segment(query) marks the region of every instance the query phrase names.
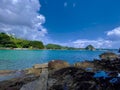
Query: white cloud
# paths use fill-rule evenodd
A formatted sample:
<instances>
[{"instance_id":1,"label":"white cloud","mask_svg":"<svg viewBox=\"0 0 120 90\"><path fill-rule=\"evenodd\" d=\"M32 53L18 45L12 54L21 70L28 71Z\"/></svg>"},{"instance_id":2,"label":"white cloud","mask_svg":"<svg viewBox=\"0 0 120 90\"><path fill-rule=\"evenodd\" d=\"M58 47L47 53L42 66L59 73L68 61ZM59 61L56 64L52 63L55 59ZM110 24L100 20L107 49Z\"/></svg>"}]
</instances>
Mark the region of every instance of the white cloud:
<instances>
[{"instance_id":1,"label":"white cloud","mask_svg":"<svg viewBox=\"0 0 120 90\"><path fill-rule=\"evenodd\" d=\"M64 46L75 47L80 48L84 48L88 45L92 45L96 48L116 48L120 47L116 44L118 44L118 42L113 42L109 40L99 39L95 40L83 39L77 39L79 40L65 42L63 43L64 42L53 41L50 43L58 44ZM116 47L113 46L118 46ZM120 43L120 42L119 41L119 43Z\"/></svg>"},{"instance_id":2,"label":"white cloud","mask_svg":"<svg viewBox=\"0 0 120 90\"><path fill-rule=\"evenodd\" d=\"M72 42L75 44L72 44L76 47L85 47L90 44L97 48L119 48L120 46L120 27L118 27L114 29L107 32L106 34L106 38L102 39L91 40L87 39L79 39L75 41Z\"/></svg>"},{"instance_id":3,"label":"white cloud","mask_svg":"<svg viewBox=\"0 0 120 90\"><path fill-rule=\"evenodd\" d=\"M88 45L92 45L97 48L110 48L112 43L112 41L100 39L96 40L90 40L84 39L80 39L78 40L77 40L73 42L75 47L82 47L82 48L87 46Z\"/></svg>"},{"instance_id":4,"label":"white cloud","mask_svg":"<svg viewBox=\"0 0 120 90\"><path fill-rule=\"evenodd\" d=\"M15 34L15 36L24 38L28 39L37 40L43 40L44 38L47 33L46 27L45 29L42 25L44 22L45 24L45 17L37 12L40 10L40 5L41 7L39 0L0 0L0 32L5 32L11 34Z\"/></svg>"},{"instance_id":5,"label":"white cloud","mask_svg":"<svg viewBox=\"0 0 120 90\"><path fill-rule=\"evenodd\" d=\"M64 7L67 7L68 3L66 2L64 2Z\"/></svg>"},{"instance_id":6,"label":"white cloud","mask_svg":"<svg viewBox=\"0 0 120 90\"><path fill-rule=\"evenodd\" d=\"M110 40L116 41L120 41L120 27L118 27L112 30L107 32L107 35Z\"/></svg>"}]
</instances>

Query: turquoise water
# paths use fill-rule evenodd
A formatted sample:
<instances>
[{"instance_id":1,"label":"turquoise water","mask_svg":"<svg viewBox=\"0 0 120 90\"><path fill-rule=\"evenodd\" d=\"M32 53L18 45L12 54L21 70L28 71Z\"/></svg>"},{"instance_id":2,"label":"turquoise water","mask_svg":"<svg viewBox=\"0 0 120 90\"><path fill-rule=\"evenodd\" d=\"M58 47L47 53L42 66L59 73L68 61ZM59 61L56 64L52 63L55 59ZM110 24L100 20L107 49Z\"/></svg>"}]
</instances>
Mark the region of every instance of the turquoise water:
<instances>
[{"instance_id":1,"label":"turquoise water","mask_svg":"<svg viewBox=\"0 0 120 90\"><path fill-rule=\"evenodd\" d=\"M34 65L34 64L41 63L45 63L51 60L55 60L57 59L64 60L72 64L72 63L80 61L88 60L92 60L96 58L99 58L99 55L105 51L88 51L72 50L0 50L0 68L1 70L10 69L10 70L13 69L13 70L17 69L21 69L28 68Z\"/></svg>"}]
</instances>

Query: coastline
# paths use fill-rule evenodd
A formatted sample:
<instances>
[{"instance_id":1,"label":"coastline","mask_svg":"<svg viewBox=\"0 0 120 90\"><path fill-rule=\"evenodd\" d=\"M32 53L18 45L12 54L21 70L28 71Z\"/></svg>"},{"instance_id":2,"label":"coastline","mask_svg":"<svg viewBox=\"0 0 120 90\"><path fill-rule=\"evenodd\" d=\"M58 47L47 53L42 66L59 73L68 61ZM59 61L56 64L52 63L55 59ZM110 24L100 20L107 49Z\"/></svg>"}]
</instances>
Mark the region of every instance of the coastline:
<instances>
[{"instance_id":1,"label":"coastline","mask_svg":"<svg viewBox=\"0 0 120 90\"><path fill-rule=\"evenodd\" d=\"M27 48L0 48L0 50L70 50L68 49L41 49L31 48L33 49ZM117 49L98 49L92 50L80 49L70 49L73 50L86 51L104 51L115 50L119 50Z\"/></svg>"},{"instance_id":2,"label":"coastline","mask_svg":"<svg viewBox=\"0 0 120 90\"><path fill-rule=\"evenodd\" d=\"M4 63L2 64L1 62L0 66L0 70L5 70L7 69L12 70L21 69L19 70L32 67L35 64L39 63L43 64L41 63L46 63L51 60L54 59L59 59L64 60L70 63L70 64L74 64L73 63L81 61L82 63L85 60L93 61L95 59L99 59L99 54L103 53L104 51L99 50L97 51L81 50L46 50L48 49L42 50L28 50L24 49L26 50L0 50L1 55L0 56L0 61ZM68 56L69 55L71 56ZM26 63L27 62L29 63Z\"/></svg>"},{"instance_id":3,"label":"coastline","mask_svg":"<svg viewBox=\"0 0 120 90\"><path fill-rule=\"evenodd\" d=\"M111 87L111 85L113 85L112 88L118 87L119 86L115 86L120 84L120 60L119 56L114 53L106 52L108 53L105 53L101 54L100 59L95 59L92 61L88 61L78 62L71 64L63 60L52 60L47 63L40 64L36 64L31 67L32 68L28 68L21 70L0 70L0 76L2 80L0 80L0 90L10 90L8 89L15 90L29 90L31 88L35 88L31 90L34 90L37 86L37 88L43 88L41 90L45 90L47 89L43 89L44 88L48 88L48 90L57 90L57 88L61 88L64 87L65 83L68 82L67 84L67 88L73 88L73 90L74 90L77 88L81 88L81 86L84 88L86 87L81 84L83 83L87 85L91 84L90 85L90 87L88 87L84 90L90 90L88 89L92 87L91 86L95 86L94 89L95 90L96 86L100 88L106 88L106 86L103 86L99 86L102 84L101 81L104 80L105 85L107 85L107 87ZM114 83L113 79L116 78L116 80ZM78 82L80 85L77 85ZM61 85L60 86L60 87L57 86ZM107 83L109 82L109 84L108 84ZM60 89L63 90L65 89ZM28 87L29 89L27 89ZM91 90L93 90L92 88ZM77 80L79 81L76 81ZM37 84L38 83L40 84ZM74 84L76 85L73 85Z\"/></svg>"},{"instance_id":4,"label":"coastline","mask_svg":"<svg viewBox=\"0 0 120 90\"><path fill-rule=\"evenodd\" d=\"M48 88L48 90L52 90L49 88L51 88L54 90L58 90L54 88L59 88L55 85L60 85L62 84L63 86L60 87L64 87L64 82L68 81L66 82L73 83L72 80L77 79L75 78L79 78L80 81L78 81L74 82L75 84L79 82L79 83L85 80L86 80L86 76L87 78L86 84L90 84L89 82L95 82L90 85L95 85L97 79L97 82L101 83L102 78L100 77L104 77L104 83L107 83L109 79L110 85L112 84L114 87L112 80L112 79L117 78L119 79L120 77L120 71L119 66L117 69L115 65L113 64L117 65L120 63L120 59L115 59L111 61L111 60L106 62L106 60L102 59L100 60L86 61L82 62L78 62L71 65L63 60L52 60L47 63L41 64L37 64L33 65L33 67L22 70L11 71L7 70L3 71L0 72L4 75L15 75L15 77L14 78L10 78L6 80L0 81L0 90L4 90L5 88L13 90L13 88L17 88L14 90L29 90L26 88L35 88L31 90L33 90L37 87L38 88L41 90L47 90L42 88ZM70 84L69 86L68 84L68 88L72 87L73 88L81 87L82 83L81 83L80 87L79 85L75 86ZM18 76L14 74L16 74L17 71ZM68 77L73 79L68 79ZM104 86L101 88L105 88ZM77 74L79 73L80 75ZM56 82L55 84L53 83ZM20 84L15 84L18 83ZM108 86L110 87L109 84ZM82 75L82 79L81 77ZM47 84L48 82L48 86ZM90 88L89 86L88 88ZM64 89L60 89L62 90ZM87 88L86 90L88 90ZM65 79L62 79L63 78ZM40 84L37 84L38 83ZM40 89L41 88L43 89Z\"/></svg>"}]
</instances>

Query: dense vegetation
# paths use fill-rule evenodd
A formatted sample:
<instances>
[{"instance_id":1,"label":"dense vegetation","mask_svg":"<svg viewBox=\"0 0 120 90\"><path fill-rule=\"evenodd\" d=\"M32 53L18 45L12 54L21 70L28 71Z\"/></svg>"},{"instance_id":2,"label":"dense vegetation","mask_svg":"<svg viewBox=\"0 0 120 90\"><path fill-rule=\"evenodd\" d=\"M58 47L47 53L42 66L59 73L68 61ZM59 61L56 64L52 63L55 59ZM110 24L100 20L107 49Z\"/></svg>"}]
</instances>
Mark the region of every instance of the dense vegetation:
<instances>
[{"instance_id":1,"label":"dense vegetation","mask_svg":"<svg viewBox=\"0 0 120 90\"><path fill-rule=\"evenodd\" d=\"M89 45L85 48L78 48L63 46L55 44L47 44L45 47L41 41L34 41L22 39L13 37L14 36L3 33L0 33L0 48L22 48L37 49L53 49L68 50L95 50L95 48L91 45Z\"/></svg>"},{"instance_id":2,"label":"dense vegetation","mask_svg":"<svg viewBox=\"0 0 120 90\"><path fill-rule=\"evenodd\" d=\"M8 35L4 33L0 33L0 47L5 48L27 48L34 49L32 48L39 49L43 49L44 47L43 43L40 41L33 41L21 39L16 38L10 35Z\"/></svg>"},{"instance_id":3,"label":"dense vegetation","mask_svg":"<svg viewBox=\"0 0 120 90\"><path fill-rule=\"evenodd\" d=\"M46 49L55 49L68 50L82 50L80 48L76 48L72 47L63 46L55 44L48 44L44 47L46 47Z\"/></svg>"},{"instance_id":4,"label":"dense vegetation","mask_svg":"<svg viewBox=\"0 0 120 90\"><path fill-rule=\"evenodd\" d=\"M88 50L95 50L95 49L92 45L88 45L88 47L87 45L85 49Z\"/></svg>"},{"instance_id":5,"label":"dense vegetation","mask_svg":"<svg viewBox=\"0 0 120 90\"><path fill-rule=\"evenodd\" d=\"M62 46L55 44L47 44L46 47L46 49L61 49L62 47Z\"/></svg>"}]
</instances>

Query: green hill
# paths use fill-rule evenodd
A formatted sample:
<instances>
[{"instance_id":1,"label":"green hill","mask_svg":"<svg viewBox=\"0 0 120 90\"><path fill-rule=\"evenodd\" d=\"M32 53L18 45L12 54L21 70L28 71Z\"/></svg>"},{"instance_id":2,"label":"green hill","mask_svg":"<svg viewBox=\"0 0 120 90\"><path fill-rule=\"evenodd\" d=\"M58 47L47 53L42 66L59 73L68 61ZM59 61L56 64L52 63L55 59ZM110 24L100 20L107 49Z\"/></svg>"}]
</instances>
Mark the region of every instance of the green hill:
<instances>
[{"instance_id":1,"label":"green hill","mask_svg":"<svg viewBox=\"0 0 120 90\"><path fill-rule=\"evenodd\" d=\"M44 42L39 41L35 41L22 39L14 37L14 36L3 33L0 33L0 48L12 48L10 49L15 48L21 48L36 49L44 49L44 48L48 49L52 49L67 50L95 50L95 48L91 45L89 45L85 48L77 48L71 47L63 46L56 44L48 44L44 46L43 43Z\"/></svg>"},{"instance_id":2,"label":"green hill","mask_svg":"<svg viewBox=\"0 0 120 90\"><path fill-rule=\"evenodd\" d=\"M44 47L46 47L46 49L54 49L67 50L80 50L80 48L76 48L72 47L63 46L56 44L48 44Z\"/></svg>"},{"instance_id":3,"label":"green hill","mask_svg":"<svg viewBox=\"0 0 120 90\"><path fill-rule=\"evenodd\" d=\"M87 45L85 49L88 50L95 50L95 49L92 45L88 45L88 47Z\"/></svg>"},{"instance_id":4,"label":"green hill","mask_svg":"<svg viewBox=\"0 0 120 90\"><path fill-rule=\"evenodd\" d=\"M10 35L4 33L0 33L0 47L3 48L24 48L37 49L44 49L44 46L42 42L40 41L35 41L22 39L13 37L14 36Z\"/></svg>"}]
</instances>

